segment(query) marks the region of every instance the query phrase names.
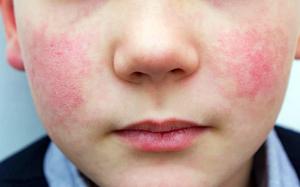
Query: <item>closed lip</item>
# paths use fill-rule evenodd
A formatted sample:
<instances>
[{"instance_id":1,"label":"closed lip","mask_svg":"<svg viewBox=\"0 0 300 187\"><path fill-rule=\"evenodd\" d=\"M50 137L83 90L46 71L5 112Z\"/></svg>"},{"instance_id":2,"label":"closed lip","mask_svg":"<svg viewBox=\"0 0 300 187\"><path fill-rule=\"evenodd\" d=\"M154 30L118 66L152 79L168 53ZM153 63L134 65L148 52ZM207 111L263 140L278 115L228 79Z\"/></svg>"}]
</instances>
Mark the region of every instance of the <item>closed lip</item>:
<instances>
[{"instance_id":1,"label":"closed lip","mask_svg":"<svg viewBox=\"0 0 300 187\"><path fill-rule=\"evenodd\" d=\"M197 127L207 127L206 125L200 124L192 121L179 119L175 118L171 118L167 119L160 120L154 119L149 119L140 121L126 125L124 128L118 130L116 131L129 130L144 131L161 133L166 132L174 131L182 129Z\"/></svg>"},{"instance_id":2,"label":"closed lip","mask_svg":"<svg viewBox=\"0 0 300 187\"><path fill-rule=\"evenodd\" d=\"M123 142L138 150L149 152L180 151L192 146L197 137L198 137L205 131L207 126L196 123L191 121L178 119L174 118L168 118L170 119L160 120L150 119L130 124L119 130L115 131L116 135L120 138L121 142Z\"/></svg>"}]
</instances>

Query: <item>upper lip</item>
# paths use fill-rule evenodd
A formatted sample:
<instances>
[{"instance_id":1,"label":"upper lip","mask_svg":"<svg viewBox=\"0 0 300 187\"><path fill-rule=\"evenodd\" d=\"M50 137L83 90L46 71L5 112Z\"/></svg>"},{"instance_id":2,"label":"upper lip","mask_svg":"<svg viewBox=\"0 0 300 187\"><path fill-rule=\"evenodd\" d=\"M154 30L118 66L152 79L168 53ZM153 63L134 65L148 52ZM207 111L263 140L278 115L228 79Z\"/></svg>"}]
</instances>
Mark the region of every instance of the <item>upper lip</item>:
<instances>
[{"instance_id":1,"label":"upper lip","mask_svg":"<svg viewBox=\"0 0 300 187\"><path fill-rule=\"evenodd\" d=\"M170 119L161 120L149 119L133 123L128 125L120 130L136 130L154 132L165 132L174 131L182 129L190 128L195 127L203 127L205 126L192 121L177 119L172 118Z\"/></svg>"}]
</instances>

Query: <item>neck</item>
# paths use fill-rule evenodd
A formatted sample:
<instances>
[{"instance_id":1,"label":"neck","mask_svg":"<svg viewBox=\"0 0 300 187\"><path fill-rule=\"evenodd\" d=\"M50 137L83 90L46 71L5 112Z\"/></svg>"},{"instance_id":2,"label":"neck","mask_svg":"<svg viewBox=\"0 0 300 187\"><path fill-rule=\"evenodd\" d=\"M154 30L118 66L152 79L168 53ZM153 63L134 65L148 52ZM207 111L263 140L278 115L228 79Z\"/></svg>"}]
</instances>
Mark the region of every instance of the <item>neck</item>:
<instances>
[{"instance_id":1,"label":"neck","mask_svg":"<svg viewBox=\"0 0 300 187\"><path fill-rule=\"evenodd\" d=\"M224 187L254 187L255 185L253 175L253 158L250 159L250 160L246 162L243 166L236 171L230 179L226 181L224 185L221 186Z\"/></svg>"},{"instance_id":2,"label":"neck","mask_svg":"<svg viewBox=\"0 0 300 187\"><path fill-rule=\"evenodd\" d=\"M88 187L100 187L93 182L93 181L88 178L83 174L80 172L81 177L85 180L84 181Z\"/></svg>"}]
</instances>

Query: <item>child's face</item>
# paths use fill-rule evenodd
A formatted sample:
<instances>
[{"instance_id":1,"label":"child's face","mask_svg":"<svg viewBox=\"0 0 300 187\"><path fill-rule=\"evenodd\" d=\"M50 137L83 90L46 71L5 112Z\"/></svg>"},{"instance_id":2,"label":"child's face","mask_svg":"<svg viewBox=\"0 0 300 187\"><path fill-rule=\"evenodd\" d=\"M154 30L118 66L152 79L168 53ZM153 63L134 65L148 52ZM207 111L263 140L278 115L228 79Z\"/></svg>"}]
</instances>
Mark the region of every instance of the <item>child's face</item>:
<instances>
[{"instance_id":1,"label":"child's face","mask_svg":"<svg viewBox=\"0 0 300 187\"><path fill-rule=\"evenodd\" d=\"M284 96L291 64L296 54L297 42L300 32L300 1L296 0L156 0L125 0L121 1L107 0L28 0L14 2L17 30L15 34L19 46L38 112L50 137L77 166L84 173L101 186L109 187L156 186L170 186L207 187L245 185L250 169L252 156L264 141L276 119ZM187 147L156 147L151 144L144 146L143 150L124 142L115 132L129 124L145 120L167 120L176 119L186 120L209 126ZM137 142L142 139L134 137Z\"/></svg>"}]
</instances>

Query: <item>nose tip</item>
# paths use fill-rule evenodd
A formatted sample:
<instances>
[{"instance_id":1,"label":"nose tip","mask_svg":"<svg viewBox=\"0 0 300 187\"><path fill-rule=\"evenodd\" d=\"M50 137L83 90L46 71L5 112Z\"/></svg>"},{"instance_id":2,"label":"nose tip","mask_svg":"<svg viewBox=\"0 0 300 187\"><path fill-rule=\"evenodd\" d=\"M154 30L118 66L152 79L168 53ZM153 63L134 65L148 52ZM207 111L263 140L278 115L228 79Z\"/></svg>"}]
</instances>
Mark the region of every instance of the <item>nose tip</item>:
<instances>
[{"instance_id":1,"label":"nose tip","mask_svg":"<svg viewBox=\"0 0 300 187\"><path fill-rule=\"evenodd\" d=\"M185 46L176 45L176 43L172 43L174 44L166 47L162 45L148 48L142 47L120 47L116 52L114 58L114 68L115 72L120 78L133 83L140 83L147 82L158 83L169 80L174 81L183 79L188 76L192 74L198 67L198 63L197 54L194 48L189 47Z\"/></svg>"},{"instance_id":2,"label":"nose tip","mask_svg":"<svg viewBox=\"0 0 300 187\"><path fill-rule=\"evenodd\" d=\"M117 36L113 51L113 66L115 74L120 78L129 82L136 83L145 83L143 82L160 83L169 80L175 81L184 79L196 71L199 65L197 49L195 40L196 38L189 25L176 13L177 9L166 3L158 3L158 1L147 1L147 6L141 5L135 16L130 18L126 25L122 28L122 32L119 32Z\"/></svg>"}]
</instances>

